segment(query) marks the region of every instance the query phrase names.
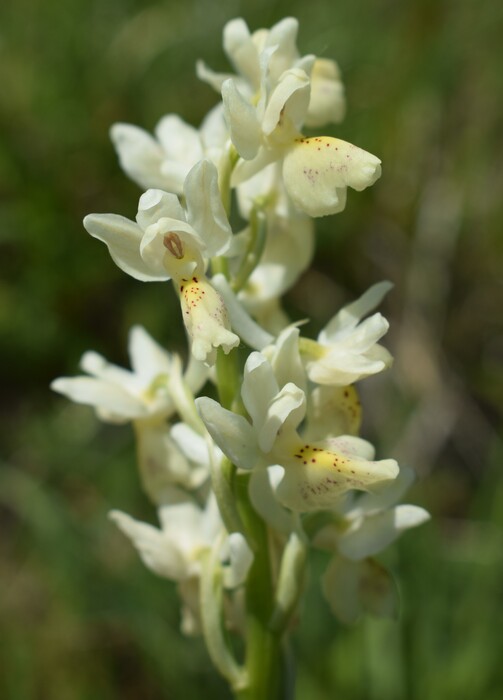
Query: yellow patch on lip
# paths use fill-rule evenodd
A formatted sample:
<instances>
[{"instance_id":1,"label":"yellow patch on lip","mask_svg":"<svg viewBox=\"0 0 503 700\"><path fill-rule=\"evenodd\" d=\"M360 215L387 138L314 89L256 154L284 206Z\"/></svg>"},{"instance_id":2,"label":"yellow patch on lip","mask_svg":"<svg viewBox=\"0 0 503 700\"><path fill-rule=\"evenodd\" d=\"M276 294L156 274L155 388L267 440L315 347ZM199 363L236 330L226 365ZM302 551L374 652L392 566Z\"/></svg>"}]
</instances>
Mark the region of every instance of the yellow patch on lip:
<instances>
[{"instance_id":1,"label":"yellow patch on lip","mask_svg":"<svg viewBox=\"0 0 503 700\"><path fill-rule=\"evenodd\" d=\"M356 453L350 439L341 437L334 441L334 449L328 449L321 443L298 443L288 450L289 454L282 459L276 454L277 463L283 466L284 472L282 480L278 486L277 495L281 503L294 511L303 512L334 507L344 493L352 489L367 491L375 484L396 478L399 469L395 460L372 461L360 456Z\"/></svg>"}]
</instances>

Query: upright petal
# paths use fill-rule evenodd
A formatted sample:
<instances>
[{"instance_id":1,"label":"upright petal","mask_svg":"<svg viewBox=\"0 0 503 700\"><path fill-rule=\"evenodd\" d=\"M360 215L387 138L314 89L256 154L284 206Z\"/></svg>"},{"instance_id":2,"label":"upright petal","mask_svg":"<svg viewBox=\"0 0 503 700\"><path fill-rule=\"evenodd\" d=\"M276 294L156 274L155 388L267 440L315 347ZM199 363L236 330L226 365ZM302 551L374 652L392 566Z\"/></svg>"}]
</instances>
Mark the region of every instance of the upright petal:
<instances>
[{"instance_id":1,"label":"upright petal","mask_svg":"<svg viewBox=\"0 0 503 700\"><path fill-rule=\"evenodd\" d=\"M110 133L111 138L119 157L119 161L122 168L129 177L143 188L158 187L163 186L163 178L161 174L161 167L164 156L161 146L146 131L133 125L122 123L117 123L112 126Z\"/></svg>"},{"instance_id":2,"label":"upright petal","mask_svg":"<svg viewBox=\"0 0 503 700\"><path fill-rule=\"evenodd\" d=\"M146 331L142 326L136 325L131 328L129 336L129 354L133 371L146 383L150 381L160 374L169 375L173 367L173 357L159 345Z\"/></svg>"},{"instance_id":3,"label":"upright petal","mask_svg":"<svg viewBox=\"0 0 503 700\"><path fill-rule=\"evenodd\" d=\"M380 304L384 297L393 286L391 282L387 281L383 281L372 286L362 295L358 299L344 307L333 317L325 327L318 337L319 342L323 344L329 344L340 337L340 333L349 331L355 328L361 319Z\"/></svg>"},{"instance_id":4,"label":"upright petal","mask_svg":"<svg viewBox=\"0 0 503 700\"><path fill-rule=\"evenodd\" d=\"M177 114L168 114L161 119L155 128L155 132L164 150L165 158L172 160L184 167L186 174L192 166L203 157L203 154L198 130L185 122Z\"/></svg>"},{"instance_id":5,"label":"upright petal","mask_svg":"<svg viewBox=\"0 0 503 700\"><path fill-rule=\"evenodd\" d=\"M259 429L265 419L269 404L279 390L273 371L269 363L263 355L259 352L255 352L250 354L246 362L244 370L244 374L241 393L244 405L252 419L254 426Z\"/></svg>"},{"instance_id":6,"label":"upright petal","mask_svg":"<svg viewBox=\"0 0 503 700\"><path fill-rule=\"evenodd\" d=\"M226 53L237 72L248 80L253 89L258 89L260 82L260 74L259 57L256 46L253 42L246 22L241 18L237 18L230 21L225 25L223 33L223 46Z\"/></svg>"},{"instance_id":7,"label":"upright petal","mask_svg":"<svg viewBox=\"0 0 503 700\"><path fill-rule=\"evenodd\" d=\"M189 223L205 243L208 257L222 254L228 246L232 235L231 229L227 218L218 187L218 174L215 165L207 160L201 160L190 171L185 181L184 188Z\"/></svg>"},{"instance_id":8,"label":"upright petal","mask_svg":"<svg viewBox=\"0 0 503 700\"><path fill-rule=\"evenodd\" d=\"M253 107L243 96L239 91L233 80L226 80L222 86L222 97L224 108L225 117L230 131L230 137L240 156L247 160L253 159L257 154L260 145L261 137L261 132L260 125Z\"/></svg>"},{"instance_id":9,"label":"upright petal","mask_svg":"<svg viewBox=\"0 0 503 700\"><path fill-rule=\"evenodd\" d=\"M286 17L274 25L268 33L265 47L276 47L269 62L269 71L272 82L276 82L285 71L292 68L298 57L298 50L296 45L298 30L298 20L293 17Z\"/></svg>"}]
</instances>

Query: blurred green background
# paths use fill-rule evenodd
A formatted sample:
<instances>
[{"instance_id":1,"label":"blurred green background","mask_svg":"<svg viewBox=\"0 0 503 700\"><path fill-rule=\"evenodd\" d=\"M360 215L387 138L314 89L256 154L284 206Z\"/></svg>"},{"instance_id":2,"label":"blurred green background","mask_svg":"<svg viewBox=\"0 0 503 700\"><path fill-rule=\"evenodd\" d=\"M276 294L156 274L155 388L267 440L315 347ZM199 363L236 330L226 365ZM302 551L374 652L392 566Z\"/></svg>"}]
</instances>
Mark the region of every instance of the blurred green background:
<instances>
[{"instance_id":1,"label":"blurred green background","mask_svg":"<svg viewBox=\"0 0 503 700\"><path fill-rule=\"evenodd\" d=\"M340 626L330 615L317 586L325 561L315 557L303 617L292 642L298 659L298 699L393 700L499 700L503 694L503 449L499 434L503 393L502 350L502 138L501 47L503 4L463 0L299 2L295 0L144 2L137 0L4 0L0 6L0 326L2 361L2 461L0 471L0 697L10 699L92 700L227 697L225 686L214 674L201 643L181 637L174 586L151 575L106 518L112 506L153 521L156 516L139 489L130 430L99 425L90 410L69 404L47 390L52 377L76 373L80 355L90 347L127 366L127 329L138 321L170 349L185 346L175 298L168 286L135 282L114 266L104 246L86 235L80 221L87 212L115 212L134 217L140 191L121 174L107 132L119 119L151 129L162 115L173 111L197 126L217 96L194 76L195 59L202 58L216 70L228 67L221 48L221 30L228 18L244 16L253 30L291 14L300 19L299 49L339 60L347 88L348 114L342 126L327 130L382 157L383 179L367 192L349 194L346 212L318 221L318 248L314 265L287 298L294 318L311 317L314 332L339 306L382 278L396 284L383 310L393 324L386 343L397 359L391 371L361 385L366 416L364 435L377 443L378 453L412 465L421 476L407 499L431 509L433 522L409 534L382 557L399 579L404 608L399 623L367 619L352 629Z\"/></svg>"}]
</instances>

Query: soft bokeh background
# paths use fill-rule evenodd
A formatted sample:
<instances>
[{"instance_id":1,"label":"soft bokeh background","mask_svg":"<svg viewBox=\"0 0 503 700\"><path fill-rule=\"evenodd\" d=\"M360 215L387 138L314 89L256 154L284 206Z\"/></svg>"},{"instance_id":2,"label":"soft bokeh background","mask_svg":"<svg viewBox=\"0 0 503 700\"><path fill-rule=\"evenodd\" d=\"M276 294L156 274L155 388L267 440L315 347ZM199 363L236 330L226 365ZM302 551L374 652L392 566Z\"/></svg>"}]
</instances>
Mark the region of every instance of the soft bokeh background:
<instances>
[{"instance_id":1,"label":"soft bokeh background","mask_svg":"<svg viewBox=\"0 0 503 700\"><path fill-rule=\"evenodd\" d=\"M184 348L184 338L174 296L168 286L134 282L113 265L105 248L85 234L80 221L87 212L108 211L134 216L139 192L121 173L107 135L110 124L121 119L152 129L163 113L176 112L197 126L217 96L194 76L195 59L202 56L213 68L226 69L220 34L226 20L242 14L252 28L268 26L289 13L300 18L300 50L338 59L347 85L348 115L342 127L326 130L378 154L385 164L381 182L363 194L351 193L345 213L319 221L319 245L314 266L287 298L294 318L311 317L314 332L340 305L384 277L396 284L383 310L393 323L387 342L397 359L391 372L362 384L366 416L364 436L376 441L380 456L394 456L415 467L420 477L408 499L432 510L433 522L407 535L383 557L400 581L404 609L399 623L368 620L349 630L333 620L319 594L318 579L325 560L315 559L302 621L295 635L299 700L500 699L503 692L501 631L503 627L503 450L498 434L503 394L501 309L502 189L501 3L453 0L301 2L294 0L143 2L139 0L4 0L0 6L0 292L2 465L0 470L1 566L0 599L0 696L10 700L141 699L227 697L199 642L181 638L174 586L151 575L105 516L113 506L153 521L155 515L138 487L130 430L99 425L89 409L73 406L47 391L52 377L76 373L81 352L92 347L118 363L127 364L127 329L138 321L169 348Z\"/></svg>"}]
</instances>

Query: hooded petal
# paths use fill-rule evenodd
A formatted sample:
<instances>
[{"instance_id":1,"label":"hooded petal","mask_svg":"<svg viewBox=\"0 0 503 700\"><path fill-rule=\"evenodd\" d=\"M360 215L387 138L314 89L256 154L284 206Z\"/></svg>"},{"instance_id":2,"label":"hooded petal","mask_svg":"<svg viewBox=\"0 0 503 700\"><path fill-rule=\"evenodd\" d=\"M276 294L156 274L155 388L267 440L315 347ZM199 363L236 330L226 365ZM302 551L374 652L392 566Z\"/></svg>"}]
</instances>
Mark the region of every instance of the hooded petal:
<instances>
[{"instance_id":1,"label":"hooded petal","mask_svg":"<svg viewBox=\"0 0 503 700\"><path fill-rule=\"evenodd\" d=\"M162 218L168 218L178 220L185 222L185 214L176 195L159 189L149 189L140 197L137 216L136 217L137 222L144 231L151 225L156 224Z\"/></svg>"},{"instance_id":2,"label":"hooded petal","mask_svg":"<svg viewBox=\"0 0 503 700\"><path fill-rule=\"evenodd\" d=\"M304 391L306 391L306 376L300 356L299 347L299 329L295 327L291 326L281 332L274 344L265 349L264 354L268 358L280 388L288 383L291 382Z\"/></svg>"},{"instance_id":3,"label":"hooded petal","mask_svg":"<svg viewBox=\"0 0 503 700\"><path fill-rule=\"evenodd\" d=\"M309 103L310 85L308 75L301 69L292 69L285 72L269 98L262 123L262 129L265 135L269 136L280 126L285 126L286 130L285 138L290 139L296 136L303 124ZM283 140L281 134L275 135L276 139Z\"/></svg>"},{"instance_id":4,"label":"hooded petal","mask_svg":"<svg viewBox=\"0 0 503 700\"><path fill-rule=\"evenodd\" d=\"M306 408L306 400L304 392L293 383L289 383L284 386L269 404L262 426L257 431L260 449L266 454L271 450L280 430L288 431L295 430L304 417Z\"/></svg>"},{"instance_id":5,"label":"hooded petal","mask_svg":"<svg viewBox=\"0 0 503 700\"><path fill-rule=\"evenodd\" d=\"M244 405L251 418L256 429L259 429L265 419L269 404L279 390L273 371L269 363L263 355L259 352L255 352L250 354L245 364L243 381L241 393Z\"/></svg>"}]
</instances>

